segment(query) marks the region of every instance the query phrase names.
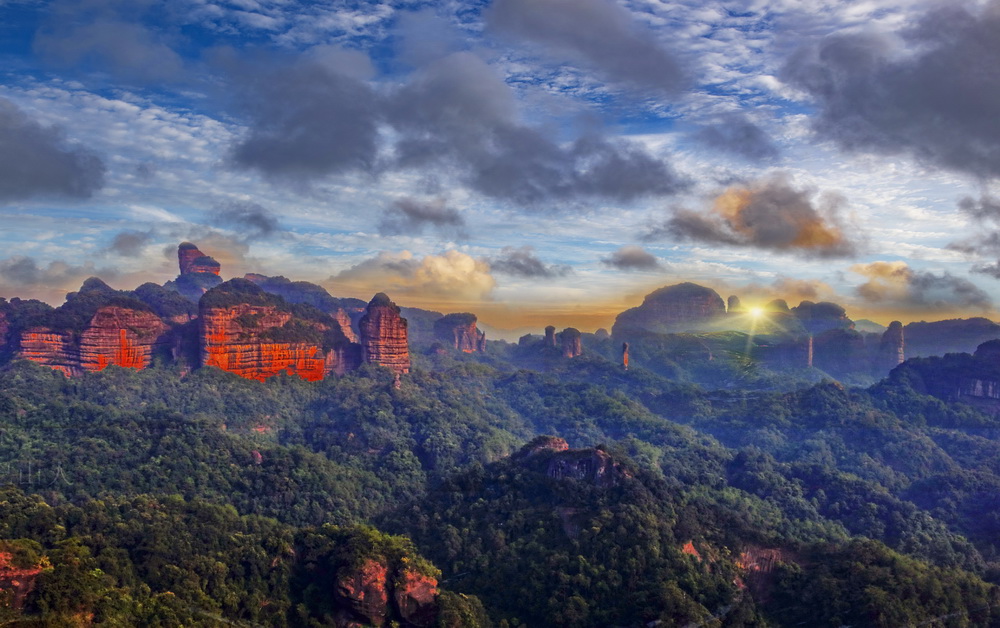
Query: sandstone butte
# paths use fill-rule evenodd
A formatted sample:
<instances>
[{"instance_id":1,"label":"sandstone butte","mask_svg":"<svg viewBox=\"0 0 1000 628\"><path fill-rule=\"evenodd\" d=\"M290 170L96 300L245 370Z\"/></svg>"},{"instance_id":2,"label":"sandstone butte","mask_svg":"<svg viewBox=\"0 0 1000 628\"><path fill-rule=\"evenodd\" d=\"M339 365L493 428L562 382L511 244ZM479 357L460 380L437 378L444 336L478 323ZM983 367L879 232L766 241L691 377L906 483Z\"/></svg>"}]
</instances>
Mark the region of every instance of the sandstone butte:
<instances>
[{"instance_id":1,"label":"sandstone butte","mask_svg":"<svg viewBox=\"0 0 1000 628\"><path fill-rule=\"evenodd\" d=\"M362 350L362 358L365 363L384 366L398 373L409 373L410 363L408 345L407 322L400 314L400 308L390 300L385 293L377 293L369 303L365 315L359 320L359 334Z\"/></svg>"},{"instance_id":2,"label":"sandstone butte","mask_svg":"<svg viewBox=\"0 0 1000 628\"><path fill-rule=\"evenodd\" d=\"M189 242L183 242L178 247L178 257L179 269L181 274L194 273L208 273L219 275L221 270L221 265L213 258L200 251L197 246Z\"/></svg>"},{"instance_id":3,"label":"sandstone butte","mask_svg":"<svg viewBox=\"0 0 1000 628\"><path fill-rule=\"evenodd\" d=\"M475 314L469 313L452 313L444 316L436 321L433 328L436 339L456 349L466 353L480 352L485 351L486 342L485 333L477 328L477 318Z\"/></svg>"},{"instance_id":4,"label":"sandstone butte","mask_svg":"<svg viewBox=\"0 0 1000 628\"><path fill-rule=\"evenodd\" d=\"M155 352L168 342L167 335L170 328L152 312L117 306L100 307L79 335L63 330L56 330L45 327L31 327L20 335L20 357L34 361L60 371L67 375L75 375L85 371L99 371L111 365L142 369L149 365Z\"/></svg>"},{"instance_id":5,"label":"sandstone butte","mask_svg":"<svg viewBox=\"0 0 1000 628\"><path fill-rule=\"evenodd\" d=\"M201 311L199 317L199 332L201 343L201 366L214 366L248 379L263 380L282 373L299 376L309 381L318 381L337 369L336 353L325 354L320 345L303 342L273 342L266 339L267 332L283 327L293 319L291 313L279 311L275 306L261 306L242 303L228 308L209 308Z\"/></svg>"}]
</instances>

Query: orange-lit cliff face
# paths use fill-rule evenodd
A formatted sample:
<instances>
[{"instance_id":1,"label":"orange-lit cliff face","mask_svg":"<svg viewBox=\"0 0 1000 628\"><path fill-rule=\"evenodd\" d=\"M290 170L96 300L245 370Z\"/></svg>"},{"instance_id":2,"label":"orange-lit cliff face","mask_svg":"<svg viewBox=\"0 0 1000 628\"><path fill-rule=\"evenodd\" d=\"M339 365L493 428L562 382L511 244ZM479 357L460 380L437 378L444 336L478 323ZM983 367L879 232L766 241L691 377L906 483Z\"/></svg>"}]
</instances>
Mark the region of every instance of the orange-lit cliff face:
<instances>
[{"instance_id":1,"label":"orange-lit cliff face","mask_svg":"<svg viewBox=\"0 0 1000 628\"><path fill-rule=\"evenodd\" d=\"M105 307L99 309L80 338L79 351L81 369L92 371L99 371L111 365L141 369L146 368L151 362L153 354L158 348L166 343L166 337L169 327L153 313L117 307Z\"/></svg>"},{"instance_id":2,"label":"orange-lit cliff face","mask_svg":"<svg viewBox=\"0 0 1000 628\"><path fill-rule=\"evenodd\" d=\"M359 328L363 359L365 363L385 366L398 373L408 373L410 368L407 322L400 314L400 309L384 293L378 293L369 304L366 313L359 322Z\"/></svg>"},{"instance_id":3,"label":"orange-lit cliff face","mask_svg":"<svg viewBox=\"0 0 1000 628\"><path fill-rule=\"evenodd\" d=\"M324 378L326 370L326 360L321 347L304 343L282 343L262 340L260 335L268 330L282 327L292 318L291 314L278 311L275 307L241 304L225 309L213 308L202 312L200 318L201 365L214 366L249 379L263 380L283 372L297 375L309 381L317 381Z\"/></svg>"},{"instance_id":4,"label":"orange-lit cliff face","mask_svg":"<svg viewBox=\"0 0 1000 628\"><path fill-rule=\"evenodd\" d=\"M76 375L86 371L99 371L111 365L141 369L149 366L155 351L167 342L168 326L152 313L115 306L100 307L79 337L72 333L40 327L30 328L21 334L19 357L30 360L60 371L67 375Z\"/></svg>"}]
</instances>

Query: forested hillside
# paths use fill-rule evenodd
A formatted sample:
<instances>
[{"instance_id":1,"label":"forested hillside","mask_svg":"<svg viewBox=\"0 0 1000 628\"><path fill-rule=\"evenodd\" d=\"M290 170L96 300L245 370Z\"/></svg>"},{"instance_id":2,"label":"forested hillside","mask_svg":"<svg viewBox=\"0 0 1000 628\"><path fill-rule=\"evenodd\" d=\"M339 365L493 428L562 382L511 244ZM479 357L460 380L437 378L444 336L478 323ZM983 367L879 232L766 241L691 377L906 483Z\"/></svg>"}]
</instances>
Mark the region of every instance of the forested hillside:
<instances>
[{"instance_id":1,"label":"forested hillside","mask_svg":"<svg viewBox=\"0 0 1000 628\"><path fill-rule=\"evenodd\" d=\"M439 351L417 358L414 370L397 382L390 370L372 366L316 383L285 375L259 382L207 367L186 374L172 365L137 370L114 367L72 378L29 362L15 360L0 370L0 472L5 483L1 534L11 572L35 573L21 590L5 584L8 616L47 622L154 625L346 625L347 618L382 625L641 625L660 619L667 625L901 625L942 620L947 625L987 625L1000 619L1000 507L1000 423L987 409L931 395L920 376L935 368L934 382L981 359L912 360L871 389L849 389L831 381L787 391L710 390L589 354L526 370L511 349L472 354ZM353 609L344 582L398 581L402 563L435 580L432 611L403 616L390 591L382 612ZM364 571L371 556L383 571Z\"/></svg>"}]
</instances>

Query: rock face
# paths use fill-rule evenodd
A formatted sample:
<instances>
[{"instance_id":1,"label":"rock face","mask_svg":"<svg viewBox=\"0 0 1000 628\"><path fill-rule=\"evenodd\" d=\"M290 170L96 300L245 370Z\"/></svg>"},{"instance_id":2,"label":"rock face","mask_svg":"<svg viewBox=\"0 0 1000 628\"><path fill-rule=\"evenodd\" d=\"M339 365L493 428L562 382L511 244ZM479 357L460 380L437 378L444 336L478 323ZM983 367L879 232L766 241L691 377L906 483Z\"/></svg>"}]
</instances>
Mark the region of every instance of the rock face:
<instances>
[{"instance_id":1,"label":"rock face","mask_svg":"<svg viewBox=\"0 0 1000 628\"><path fill-rule=\"evenodd\" d=\"M789 310L786 303L785 308L797 319L807 333L817 335L832 329L846 329L851 328L853 324L847 316L843 306L830 302L822 302L816 303L809 301L802 301L799 305Z\"/></svg>"},{"instance_id":2,"label":"rock face","mask_svg":"<svg viewBox=\"0 0 1000 628\"><path fill-rule=\"evenodd\" d=\"M479 352L485 351L485 332L477 329L477 317L471 313L454 313L443 316L434 323L434 335L436 339L466 353Z\"/></svg>"},{"instance_id":3,"label":"rock face","mask_svg":"<svg viewBox=\"0 0 1000 628\"><path fill-rule=\"evenodd\" d=\"M351 314L362 312L366 304L358 299L336 298L330 295L328 291L319 285L303 281L293 281L281 276L271 277L254 273L247 273L244 278L256 284L268 293L280 296L289 303L297 303L308 304L333 317L341 325L341 329L345 336L352 342L358 342L357 335L352 327Z\"/></svg>"},{"instance_id":4,"label":"rock face","mask_svg":"<svg viewBox=\"0 0 1000 628\"><path fill-rule=\"evenodd\" d=\"M691 283L683 283L658 289L646 296L643 304L619 314L612 329L612 335L619 339L627 339L637 334L650 333L664 334L682 332L701 329L726 315L726 306L719 294L712 289Z\"/></svg>"},{"instance_id":5,"label":"rock face","mask_svg":"<svg viewBox=\"0 0 1000 628\"><path fill-rule=\"evenodd\" d=\"M168 332L170 328L152 312L117 306L106 306L98 309L81 333L44 327L32 327L21 333L19 357L30 360L60 371L67 375L77 375L85 371L99 371L111 365L141 369L149 366L155 353L169 345Z\"/></svg>"},{"instance_id":6,"label":"rock face","mask_svg":"<svg viewBox=\"0 0 1000 628\"><path fill-rule=\"evenodd\" d=\"M383 293L377 293L369 303L365 314L359 322L359 334L362 353L362 359L365 363L385 366L398 373L408 373L410 368L407 328L407 320L401 317L399 308Z\"/></svg>"},{"instance_id":7,"label":"rock face","mask_svg":"<svg viewBox=\"0 0 1000 628\"><path fill-rule=\"evenodd\" d=\"M178 247L178 262L180 274L175 280L166 283L163 287L177 292L192 301L197 301L201 295L223 282L219 275L222 266L213 258L200 251L197 246L189 242L183 242Z\"/></svg>"},{"instance_id":8,"label":"rock face","mask_svg":"<svg viewBox=\"0 0 1000 628\"><path fill-rule=\"evenodd\" d=\"M876 360L880 370L890 370L894 368L905 361L905 351L904 330L900 321L893 321L882 335Z\"/></svg>"},{"instance_id":9,"label":"rock face","mask_svg":"<svg viewBox=\"0 0 1000 628\"><path fill-rule=\"evenodd\" d=\"M735 295L730 295L727 300L727 313L732 314L739 313L743 311L741 301L739 297Z\"/></svg>"},{"instance_id":10,"label":"rock face","mask_svg":"<svg viewBox=\"0 0 1000 628\"><path fill-rule=\"evenodd\" d=\"M547 326L544 331L545 332L544 341L545 346L556 347L555 330L555 326Z\"/></svg>"},{"instance_id":11,"label":"rock face","mask_svg":"<svg viewBox=\"0 0 1000 628\"><path fill-rule=\"evenodd\" d=\"M0 599L5 599L7 607L17 610L23 609L26 599L34 589L37 580L42 571L40 566L19 567L13 564L13 553L5 551L0 551L0 593L6 595L0 595Z\"/></svg>"},{"instance_id":12,"label":"rock face","mask_svg":"<svg viewBox=\"0 0 1000 628\"><path fill-rule=\"evenodd\" d=\"M614 486L624 474L618 463L614 461L610 455L599 449L582 449L580 450L567 450L556 454L550 461L546 470L546 474L553 479L570 479L584 482L603 487Z\"/></svg>"},{"instance_id":13,"label":"rock face","mask_svg":"<svg viewBox=\"0 0 1000 628\"><path fill-rule=\"evenodd\" d=\"M281 373L298 376L310 381L317 381L331 374L342 374L359 366L359 348L346 340L333 319L316 310L311 318L294 315L280 297L269 295L253 284L243 279L234 279L212 290L202 298L199 313L200 365L214 366L249 379L263 380Z\"/></svg>"},{"instance_id":14,"label":"rock face","mask_svg":"<svg viewBox=\"0 0 1000 628\"><path fill-rule=\"evenodd\" d=\"M563 358L573 358L583 354L582 345L582 336L580 331L574 328L567 328L559 334Z\"/></svg>"},{"instance_id":15,"label":"rock face","mask_svg":"<svg viewBox=\"0 0 1000 628\"><path fill-rule=\"evenodd\" d=\"M410 625L422 627L435 625L438 615L437 599L439 592L437 580L409 569L405 569L397 577L394 584L393 599L397 610L402 619Z\"/></svg>"},{"instance_id":16,"label":"rock face","mask_svg":"<svg viewBox=\"0 0 1000 628\"><path fill-rule=\"evenodd\" d=\"M379 627L385 625L389 611L388 568L384 563L369 559L364 562L357 570L339 579L335 592L336 598L344 604L356 618L369 625Z\"/></svg>"},{"instance_id":17,"label":"rock face","mask_svg":"<svg viewBox=\"0 0 1000 628\"><path fill-rule=\"evenodd\" d=\"M628 342L623 342L622 347L622 363L624 370L628 371L629 365L629 350L630 346Z\"/></svg>"},{"instance_id":18,"label":"rock face","mask_svg":"<svg viewBox=\"0 0 1000 628\"><path fill-rule=\"evenodd\" d=\"M156 350L168 346L167 334L170 328L153 313L112 306L99 309L80 338L79 352L81 369L92 371L99 371L111 365L141 369L148 367Z\"/></svg>"},{"instance_id":19,"label":"rock face","mask_svg":"<svg viewBox=\"0 0 1000 628\"><path fill-rule=\"evenodd\" d=\"M178 258L180 274L195 273L208 273L219 275L222 266L213 258L201 252L195 244L188 242L182 242L178 248Z\"/></svg>"}]
</instances>

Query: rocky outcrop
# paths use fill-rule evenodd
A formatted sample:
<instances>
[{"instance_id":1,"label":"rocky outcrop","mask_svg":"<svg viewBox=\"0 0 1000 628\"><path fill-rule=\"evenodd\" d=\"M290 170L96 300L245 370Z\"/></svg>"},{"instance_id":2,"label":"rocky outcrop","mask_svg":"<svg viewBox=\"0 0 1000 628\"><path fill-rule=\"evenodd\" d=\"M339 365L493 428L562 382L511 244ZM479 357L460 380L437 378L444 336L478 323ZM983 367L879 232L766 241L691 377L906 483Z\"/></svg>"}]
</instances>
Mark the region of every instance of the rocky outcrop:
<instances>
[{"instance_id":1,"label":"rocky outcrop","mask_svg":"<svg viewBox=\"0 0 1000 628\"><path fill-rule=\"evenodd\" d=\"M359 318L366 304L359 299L334 297L323 287L313 283L302 281L292 281L282 276L275 276L271 277L254 273L247 273L244 278L256 284L268 293L280 296L288 303L298 303L310 305L331 316L340 324L342 332L352 342L358 342L358 337L352 326L351 314L358 314Z\"/></svg>"},{"instance_id":2,"label":"rocky outcrop","mask_svg":"<svg viewBox=\"0 0 1000 628\"><path fill-rule=\"evenodd\" d=\"M183 242L178 247L178 254L179 270L180 274L195 273L207 273L219 275L222 266L213 258L200 251L197 246L189 242Z\"/></svg>"},{"instance_id":3,"label":"rocky outcrop","mask_svg":"<svg viewBox=\"0 0 1000 628\"><path fill-rule=\"evenodd\" d=\"M964 352L971 353L983 343L1000 337L1000 324L981 317L965 319L957 319L928 322L913 322L904 326L907 357L911 358Z\"/></svg>"},{"instance_id":4,"label":"rocky outcrop","mask_svg":"<svg viewBox=\"0 0 1000 628\"><path fill-rule=\"evenodd\" d=\"M730 295L727 299L727 308L726 306L727 313L731 314L742 313L743 309L740 298L735 295Z\"/></svg>"},{"instance_id":5,"label":"rocky outcrop","mask_svg":"<svg viewBox=\"0 0 1000 628\"><path fill-rule=\"evenodd\" d=\"M79 352L72 333L55 331L45 327L31 327L21 333L19 341L19 349L17 356L37 363L59 371L68 376L77 375L83 372L79 360Z\"/></svg>"},{"instance_id":6,"label":"rocky outcrop","mask_svg":"<svg viewBox=\"0 0 1000 628\"><path fill-rule=\"evenodd\" d=\"M876 360L876 367L881 371L889 371L905 361L905 351L904 330L900 321L893 321L881 337Z\"/></svg>"},{"instance_id":7,"label":"rocky outcrop","mask_svg":"<svg viewBox=\"0 0 1000 628\"><path fill-rule=\"evenodd\" d=\"M568 358L573 358L583 354L582 345L582 335L580 331L575 328L565 328L559 335L560 343L563 357Z\"/></svg>"},{"instance_id":8,"label":"rocky outcrop","mask_svg":"<svg viewBox=\"0 0 1000 628\"><path fill-rule=\"evenodd\" d=\"M550 325L544 329L545 336L544 337L544 346L554 347L556 346L555 331L555 327Z\"/></svg>"},{"instance_id":9,"label":"rocky outcrop","mask_svg":"<svg viewBox=\"0 0 1000 628\"><path fill-rule=\"evenodd\" d=\"M167 335L169 328L161 319L151 312L110 306L98 310L80 337L79 350L79 362L82 369L92 371L99 371L111 365L140 369L146 368L152 361L153 356L159 349L167 347L169 343Z\"/></svg>"},{"instance_id":10,"label":"rocky outcrop","mask_svg":"<svg viewBox=\"0 0 1000 628\"><path fill-rule=\"evenodd\" d=\"M23 609L26 599L34 589L38 577L42 572L41 566L37 565L19 566L14 564L14 555L8 551L0 551L0 600L3 600L3 605L14 610L19 610Z\"/></svg>"},{"instance_id":11,"label":"rocky outcrop","mask_svg":"<svg viewBox=\"0 0 1000 628\"><path fill-rule=\"evenodd\" d=\"M852 372L867 372L870 362L869 353L862 335L851 329L831 329L816 336L813 341L813 363L815 367L827 372L834 376L839 377Z\"/></svg>"},{"instance_id":12,"label":"rocky outcrop","mask_svg":"<svg viewBox=\"0 0 1000 628\"><path fill-rule=\"evenodd\" d=\"M434 335L437 340L466 353L480 352L485 351L485 333L477 328L477 317L471 313L454 313L446 315L434 322Z\"/></svg>"},{"instance_id":13,"label":"rocky outcrop","mask_svg":"<svg viewBox=\"0 0 1000 628\"><path fill-rule=\"evenodd\" d=\"M340 374L358 367L360 360L360 348L346 340L335 320L310 307L311 316L295 315L279 296L269 295L252 283L242 279L234 279L212 290L202 298L199 313L200 365L213 366L249 379L263 380L281 373L298 376L310 381L316 381L332 374Z\"/></svg>"},{"instance_id":14,"label":"rocky outcrop","mask_svg":"<svg viewBox=\"0 0 1000 628\"><path fill-rule=\"evenodd\" d=\"M624 370L628 370L629 366L629 350L630 346L628 342L623 342L622 347L622 363Z\"/></svg>"},{"instance_id":15,"label":"rocky outcrop","mask_svg":"<svg viewBox=\"0 0 1000 628\"><path fill-rule=\"evenodd\" d=\"M46 326L30 327L20 335L18 356L60 371L67 375L77 375L85 371L99 371L111 365L140 369L148 367L156 353L167 348L170 341L168 337L169 327L152 312L127 307L110 305L99 308L81 331L70 329L56 329Z\"/></svg>"},{"instance_id":16,"label":"rocky outcrop","mask_svg":"<svg viewBox=\"0 0 1000 628\"><path fill-rule=\"evenodd\" d=\"M437 599L440 593L436 579L410 569L404 569L395 579L393 590L393 600L399 616L409 625L420 627L427 627L435 625L438 615Z\"/></svg>"},{"instance_id":17,"label":"rocky outcrop","mask_svg":"<svg viewBox=\"0 0 1000 628\"><path fill-rule=\"evenodd\" d=\"M570 479L587 483L602 487L608 487L617 484L620 478L627 475L608 453L600 449L568 450L558 453L552 457L546 470L546 475L556 480Z\"/></svg>"},{"instance_id":18,"label":"rocky outcrop","mask_svg":"<svg viewBox=\"0 0 1000 628\"><path fill-rule=\"evenodd\" d=\"M369 559L352 572L341 577L337 582L335 596L349 611L351 615L369 625L379 627L385 625L389 610L389 586L388 567L381 562Z\"/></svg>"},{"instance_id":19,"label":"rocky outcrop","mask_svg":"<svg viewBox=\"0 0 1000 628\"><path fill-rule=\"evenodd\" d=\"M710 288L691 283L683 283L659 289L646 296L642 304L619 314L612 329L612 336L618 339L626 339L646 333L666 334L704 329L725 316L726 306L719 294Z\"/></svg>"},{"instance_id":20,"label":"rocky outcrop","mask_svg":"<svg viewBox=\"0 0 1000 628\"><path fill-rule=\"evenodd\" d=\"M848 318L843 307L835 303L829 302L823 302L815 303L811 301L802 301L799 305L789 310L785 303L785 311L790 312L806 332L813 335L817 335L832 329L850 329L853 325L852 321Z\"/></svg>"},{"instance_id":21,"label":"rocky outcrop","mask_svg":"<svg viewBox=\"0 0 1000 628\"><path fill-rule=\"evenodd\" d=\"M400 309L383 293L377 293L369 303L365 314L359 322L359 334L363 362L384 366L398 373L408 373L410 368L407 328L407 320L400 315Z\"/></svg>"},{"instance_id":22,"label":"rocky outcrop","mask_svg":"<svg viewBox=\"0 0 1000 628\"><path fill-rule=\"evenodd\" d=\"M175 280L164 283L164 288L177 292L191 301L196 301L208 290L222 283L222 279L218 276L222 266L213 258L200 251L197 246L189 242L183 242L178 247L178 255L179 275Z\"/></svg>"}]
</instances>

